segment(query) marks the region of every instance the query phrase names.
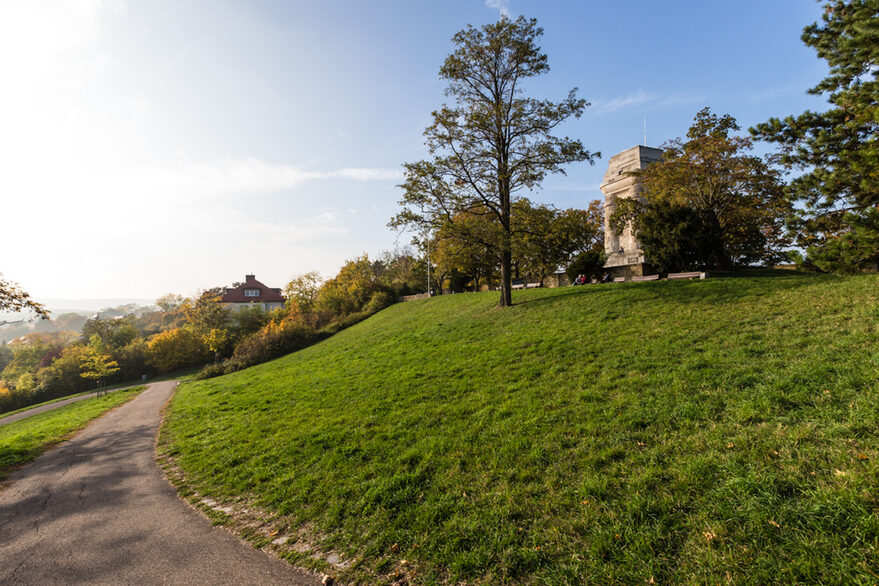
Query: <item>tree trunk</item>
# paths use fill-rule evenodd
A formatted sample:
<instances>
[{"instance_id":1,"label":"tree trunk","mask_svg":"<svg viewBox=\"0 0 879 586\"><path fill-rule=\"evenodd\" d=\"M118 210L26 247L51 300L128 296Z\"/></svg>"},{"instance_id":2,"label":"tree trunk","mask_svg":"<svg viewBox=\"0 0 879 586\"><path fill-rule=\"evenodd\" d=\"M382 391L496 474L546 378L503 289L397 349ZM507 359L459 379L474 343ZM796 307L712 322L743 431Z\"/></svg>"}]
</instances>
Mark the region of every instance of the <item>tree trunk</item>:
<instances>
[{"instance_id":1,"label":"tree trunk","mask_svg":"<svg viewBox=\"0 0 879 586\"><path fill-rule=\"evenodd\" d=\"M499 302L499 307L508 307L512 306L511 291L511 283L512 279L511 270L511 253L508 249L502 252L501 273L501 294Z\"/></svg>"},{"instance_id":2,"label":"tree trunk","mask_svg":"<svg viewBox=\"0 0 879 586\"><path fill-rule=\"evenodd\" d=\"M717 235L714 253L716 267L721 270L728 270L732 268L732 264L729 255L726 250L725 243L725 233L718 217L714 210L709 210L709 216L713 231Z\"/></svg>"},{"instance_id":3,"label":"tree trunk","mask_svg":"<svg viewBox=\"0 0 879 586\"><path fill-rule=\"evenodd\" d=\"M499 303L499 307L508 307L512 306L511 288L512 274L512 258L511 245L510 222L510 214L509 209L505 209L502 218L502 229L500 257L501 263L501 295Z\"/></svg>"},{"instance_id":4,"label":"tree trunk","mask_svg":"<svg viewBox=\"0 0 879 586\"><path fill-rule=\"evenodd\" d=\"M511 203L511 196L506 152L498 160L498 172L499 176L498 189L501 206L501 225L502 229L501 242L501 292L500 307L512 307L511 289L512 273ZM501 131L498 136L504 136Z\"/></svg>"}]
</instances>

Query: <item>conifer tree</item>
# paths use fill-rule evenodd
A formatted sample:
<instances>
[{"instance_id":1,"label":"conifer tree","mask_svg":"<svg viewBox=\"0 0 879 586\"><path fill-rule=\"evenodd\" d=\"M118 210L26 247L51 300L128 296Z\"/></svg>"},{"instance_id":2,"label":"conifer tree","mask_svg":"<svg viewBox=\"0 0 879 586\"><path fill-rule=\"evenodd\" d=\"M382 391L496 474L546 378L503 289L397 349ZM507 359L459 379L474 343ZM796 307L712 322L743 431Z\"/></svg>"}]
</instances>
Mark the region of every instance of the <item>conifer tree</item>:
<instances>
[{"instance_id":1,"label":"conifer tree","mask_svg":"<svg viewBox=\"0 0 879 586\"><path fill-rule=\"evenodd\" d=\"M809 111L781 120L774 118L751 129L753 136L779 144L780 148L775 160L785 167L805 171L788 185L788 196L802 204L801 214L792 227L799 233L799 244L809 247L809 255L819 267L835 270L858 270L879 260L879 252L869 244L878 240L871 234L870 225L877 225L874 217L879 211L879 0L834 0L826 4L822 21L806 27L801 38L830 66L829 75L808 92L826 96L832 108L822 113Z\"/></svg>"}]
</instances>

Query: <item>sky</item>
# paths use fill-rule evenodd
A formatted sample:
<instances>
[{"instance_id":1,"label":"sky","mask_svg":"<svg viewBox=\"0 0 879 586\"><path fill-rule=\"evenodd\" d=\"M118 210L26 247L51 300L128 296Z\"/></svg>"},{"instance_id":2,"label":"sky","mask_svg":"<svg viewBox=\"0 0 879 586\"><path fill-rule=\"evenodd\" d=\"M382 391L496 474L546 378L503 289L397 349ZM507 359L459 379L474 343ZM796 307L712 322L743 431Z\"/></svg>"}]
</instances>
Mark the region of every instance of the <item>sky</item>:
<instances>
[{"instance_id":1,"label":"sky","mask_svg":"<svg viewBox=\"0 0 879 586\"><path fill-rule=\"evenodd\" d=\"M581 208L602 197L599 188L610 156L644 141L644 122L650 147L685 134L697 111L704 107L734 116L744 130L771 117L827 108L824 98L805 93L826 74L826 65L799 39L804 27L820 18L821 6L810 0L631 0L627 1L425 0L228 1L220 0L32 0L0 2L0 272L38 298L155 298L169 292L191 295L206 287L227 286L251 273L270 287L282 287L294 276L314 269L331 278L347 259L408 245L411 237L386 227L399 208L401 165L428 157L422 134L434 111L447 99L438 72L458 30L496 21L501 15L535 17L545 31L540 45L549 58L550 72L525 86L529 96L561 100L574 86L591 104L580 119L566 122L557 133L581 140L588 150L602 153L594 165L571 165L566 175L550 176L529 198L561 208Z\"/></svg>"}]
</instances>

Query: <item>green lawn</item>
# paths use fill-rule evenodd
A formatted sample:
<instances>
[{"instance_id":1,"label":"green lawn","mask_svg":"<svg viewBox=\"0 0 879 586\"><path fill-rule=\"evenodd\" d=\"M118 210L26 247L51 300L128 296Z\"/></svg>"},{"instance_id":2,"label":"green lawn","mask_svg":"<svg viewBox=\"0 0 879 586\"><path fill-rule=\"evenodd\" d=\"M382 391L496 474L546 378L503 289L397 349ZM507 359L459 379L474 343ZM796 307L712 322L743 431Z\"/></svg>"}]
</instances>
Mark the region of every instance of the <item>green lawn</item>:
<instances>
[{"instance_id":1,"label":"green lawn","mask_svg":"<svg viewBox=\"0 0 879 586\"><path fill-rule=\"evenodd\" d=\"M708 583L875 583L879 577L879 274L845 278L789 273L774 276L608 285L514 292L514 308L498 310L496 293L456 295L395 305L311 348L232 375L181 385L162 430L160 450L180 466L190 487L222 503L246 502L272 512L280 535L304 536L321 550L340 552L355 563L333 574L369 583L404 577L415 583ZM302 548L286 547L285 555L298 564L317 565Z\"/></svg>"},{"instance_id":2,"label":"green lawn","mask_svg":"<svg viewBox=\"0 0 879 586\"><path fill-rule=\"evenodd\" d=\"M34 459L50 447L69 438L74 432L86 426L89 422L115 407L131 399L146 387L142 386L118 391L100 397L90 398L4 425L0 427L0 480L6 477L11 470Z\"/></svg>"}]
</instances>

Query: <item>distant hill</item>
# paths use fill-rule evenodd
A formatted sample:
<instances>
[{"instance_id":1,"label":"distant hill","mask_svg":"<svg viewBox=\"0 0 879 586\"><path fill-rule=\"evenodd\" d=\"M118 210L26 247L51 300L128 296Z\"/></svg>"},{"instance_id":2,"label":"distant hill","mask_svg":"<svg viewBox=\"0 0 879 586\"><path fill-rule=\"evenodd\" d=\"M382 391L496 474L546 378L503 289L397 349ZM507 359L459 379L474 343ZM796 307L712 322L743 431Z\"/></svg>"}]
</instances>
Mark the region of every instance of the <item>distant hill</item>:
<instances>
[{"instance_id":1,"label":"distant hill","mask_svg":"<svg viewBox=\"0 0 879 586\"><path fill-rule=\"evenodd\" d=\"M216 518L292 561L362 583L648 584L653 583L874 583L879 556L879 274L844 278L787 272L779 276L600 285L514 292L514 308L498 310L496 293L455 295L397 304L315 346L235 374L183 385L172 402L160 440L160 451L171 456L193 490L215 501ZM265 526L230 512L253 516L260 508L273 517Z\"/></svg>"},{"instance_id":2,"label":"distant hill","mask_svg":"<svg viewBox=\"0 0 879 586\"><path fill-rule=\"evenodd\" d=\"M96 299L76 299L48 298L37 300L43 303L55 314L70 313L93 314L105 308L115 308L121 306L131 305L139 307L155 306L155 299L116 298Z\"/></svg>"},{"instance_id":3,"label":"distant hill","mask_svg":"<svg viewBox=\"0 0 879 586\"><path fill-rule=\"evenodd\" d=\"M155 300L118 298L96 299L76 299L47 298L36 300L44 304L50 311L50 320L34 320L32 314L24 313L0 313L0 321L10 321L27 320L23 323L11 323L0 327L0 344L34 331L52 332L62 330L79 331L86 320L99 314L103 317L115 317L131 313L140 314L144 311L155 310Z\"/></svg>"}]
</instances>

